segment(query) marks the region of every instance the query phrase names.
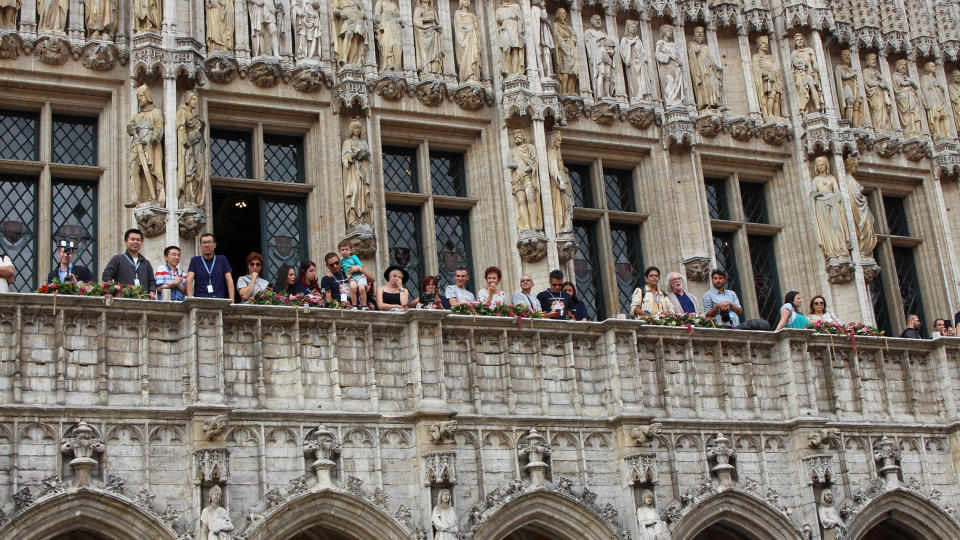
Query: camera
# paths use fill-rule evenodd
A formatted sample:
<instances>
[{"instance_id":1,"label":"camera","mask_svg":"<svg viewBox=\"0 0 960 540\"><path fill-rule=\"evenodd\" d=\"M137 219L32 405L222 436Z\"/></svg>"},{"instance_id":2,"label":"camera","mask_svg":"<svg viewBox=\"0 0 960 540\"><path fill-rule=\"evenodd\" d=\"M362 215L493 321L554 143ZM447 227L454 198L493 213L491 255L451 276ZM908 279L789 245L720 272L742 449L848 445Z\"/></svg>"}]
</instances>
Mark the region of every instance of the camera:
<instances>
[{"instance_id":1,"label":"camera","mask_svg":"<svg viewBox=\"0 0 960 540\"><path fill-rule=\"evenodd\" d=\"M725 311L720 313L721 320L725 323L729 323L731 320L730 316L729 311Z\"/></svg>"},{"instance_id":2,"label":"camera","mask_svg":"<svg viewBox=\"0 0 960 540\"><path fill-rule=\"evenodd\" d=\"M69 253L76 251L76 246L74 242L75 241L61 240L58 243L58 247Z\"/></svg>"},{"instance_id":3,"label":"camera","mask_svg":"<svg viewBox=\"0 0 960 540\"><path fill-rule=\"evenodd\" d=\"M432 304L434 301L437 294L435 290L434 292L425 292L421 295L421 299L422 303L427 304Z\"/></svg>"}]
</instances>

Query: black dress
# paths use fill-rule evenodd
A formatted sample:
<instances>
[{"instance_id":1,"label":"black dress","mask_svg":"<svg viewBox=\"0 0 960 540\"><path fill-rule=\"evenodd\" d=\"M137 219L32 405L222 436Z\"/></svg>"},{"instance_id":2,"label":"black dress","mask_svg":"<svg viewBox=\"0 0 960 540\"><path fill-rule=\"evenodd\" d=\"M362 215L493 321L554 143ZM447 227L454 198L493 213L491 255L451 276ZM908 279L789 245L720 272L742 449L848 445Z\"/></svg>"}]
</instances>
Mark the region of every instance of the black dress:
<instances>
[{"instance_id":1,"label":"black dress","mask_svg":"<svg viewBox=\"0 0 960 540\"><path fill-rule=\"evenodd\" d=\"M383 290L382 296L382 300L384 304L394 304L399 306L401 303L401 295L399 292L395 293L391 293Z\"/></svg>"}]
</instances>

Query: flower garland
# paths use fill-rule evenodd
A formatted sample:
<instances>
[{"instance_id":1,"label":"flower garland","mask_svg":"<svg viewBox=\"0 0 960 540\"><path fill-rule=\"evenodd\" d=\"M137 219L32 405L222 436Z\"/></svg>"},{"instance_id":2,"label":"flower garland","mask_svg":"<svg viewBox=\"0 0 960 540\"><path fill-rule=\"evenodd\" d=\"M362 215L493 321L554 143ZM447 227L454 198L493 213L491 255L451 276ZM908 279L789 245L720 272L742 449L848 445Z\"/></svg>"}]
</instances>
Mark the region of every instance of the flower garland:
<instances>
[{"instance_id":1,"label":"flower garland","mask_svg":"<svg viewBox=\"0 0 960 540\"><path fill-rule=\"evenodd\" d=\"M289 295L268 290L264 290L256 293L251 299L250 304L257 305L292 306L324 307L336 309L342 309L340 302L332 300L328 302L322 298L306 294L291 294Z\"/></svg>"},{"instance_id":2,"label":"flower garland","mask_svg":"<svg viewBox=\"0 0 960 540\"><path fill-rule=\"evenodd\" d=\"M691 314L678 314L664 313L657 315L645 313L639 316L639 320L645 324L658 326L681 327L686 327L689 331L693 328L722 328L712 319Z\"/></svg>"},{"instance_id":3,"label":"flower garland","mask_svg":"<svg viewBox=\"0 0 960 540\"><path fill-rule=\"evenodd\" d=\"M534 311L528 306L524 304L510 305L491 305L486 303L465 301L459 303L451 308L451 313L461 315L488 316L498 316L505 317L537 319L543 317L539 311Z\"/></svg>"},{"instance_id":4,"label":"flower garland","mask_svg":"<svg viewBox=\"0 0 960 540\"><path fill-rule=\"evenodd\" d=\"M884 331L872 326L868 326L857 322L844 323L828 322L821 320L809 324L804 328L813 330L815 334L825 334L841 336L881 337L886 335Z\"/></svg>"},{"instance_id":5,"label":"flower garland","mask_svg":"<svg viewBox=\"0 0 960 540\"><path fill-rule=\"evenodd\" d=\"M63 282L55 279L53 282L45 283L33 292L40 294L55 294L77 296L87 296L100 297L109 296L117 298L140 299L147 299L149 294L140 287L118 283L113 281L101 283L89 282Z\"/></svg>"}]
</instances>

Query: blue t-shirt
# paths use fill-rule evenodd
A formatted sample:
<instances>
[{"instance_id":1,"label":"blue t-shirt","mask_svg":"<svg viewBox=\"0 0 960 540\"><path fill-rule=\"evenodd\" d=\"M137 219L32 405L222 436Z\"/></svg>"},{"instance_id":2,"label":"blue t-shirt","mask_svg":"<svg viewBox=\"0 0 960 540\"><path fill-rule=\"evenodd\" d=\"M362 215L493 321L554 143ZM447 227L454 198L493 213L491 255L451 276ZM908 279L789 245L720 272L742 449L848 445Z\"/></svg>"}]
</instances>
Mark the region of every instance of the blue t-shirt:
<instances>
[{"instance_id":1,"label":"blue t-shirt","mask_svg":"<svg viewBox=\"0 0 960 540\"><path fill-rule=\"evenodd\" d=\"M194 297L230 298L227 294L225 275L233 271L226 257L222 255L215 255L212 264L201 256L192 256L187 272L194 272ZM208 290L208 284L213 286L212 293Z\"/></svg>"},{"instance_id":2,"label":"blue t-shirt","mask_svg":"<svg viewBox=\"0 0 960 540\"><path fill-rule=\"evenodd\" d=\"M577 321L586 320L590 320L590 317L587 308L585 304L581 302L575 302L570 305L570 310L573 317L573 320Z\"/></svg>"},{"instance_id":3,"label":"blue t-shirt","mask_svg":"<svg viewBox=\"0 0 960 540\"><path fill-rule=\"evenodd\" d=\"M676 295L684 314L696 312L696 308L693 302L685 292L681 295Z\"/></svg>"},{"instance_id":4,"label":"blue t-shirt","mask_svg":"<svg viewBox=\"0 0 960 540\"><path fill-rule=\"evenodd\" d=\"M560 311L565 313L572 303L572 299L568 293L564 291L560 291L559 293L555 293L548 289L538 294L536 299L540 302L541 310L545 313L549 313L554 310L553 307L559 307Z\"/></svg>"},{"instance_id":5,"label":"blue t-shirt","mask_svg":"<svg viewBox=\"0 0 960 540\"><path fill-rule=\"evenodd\" d=\"M359 271L359 269L351 270L353 266L362 266L362 263L357 255L352 255L349 257L343 258L341 261L341 267L342 271L348 275Z\"/></svg>"}]
</instances>

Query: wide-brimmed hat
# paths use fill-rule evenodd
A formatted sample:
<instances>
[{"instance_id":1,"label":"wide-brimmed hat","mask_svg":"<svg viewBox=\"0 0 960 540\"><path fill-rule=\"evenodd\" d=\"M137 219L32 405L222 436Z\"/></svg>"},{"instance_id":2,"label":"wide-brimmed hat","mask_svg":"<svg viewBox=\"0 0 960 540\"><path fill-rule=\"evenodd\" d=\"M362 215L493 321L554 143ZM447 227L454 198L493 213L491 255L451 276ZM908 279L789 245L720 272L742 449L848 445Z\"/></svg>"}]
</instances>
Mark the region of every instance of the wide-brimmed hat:
<instances>
[{"instance_id":1,"label":"wide-brimmed hat","mask_svg":"<svg viewBox=\"0 0 960 540\"><path fill-rule=\"evenodd\" d=\"M395 265L390 265L385 271L383 275L385 280L388 281L390 280L390 274L395 270L399 270L402 274L402 283L406 283L409 279L409 275L407 271L402 267Z\"/></svg>"}]
</instances>

